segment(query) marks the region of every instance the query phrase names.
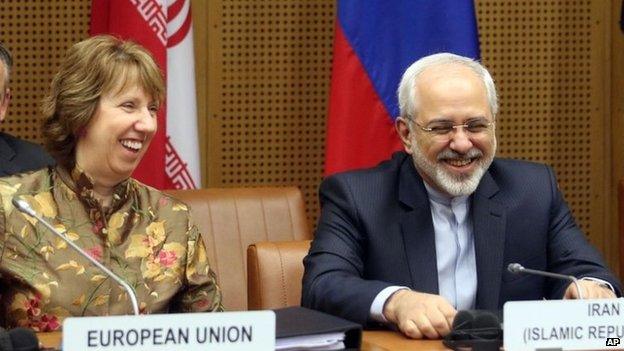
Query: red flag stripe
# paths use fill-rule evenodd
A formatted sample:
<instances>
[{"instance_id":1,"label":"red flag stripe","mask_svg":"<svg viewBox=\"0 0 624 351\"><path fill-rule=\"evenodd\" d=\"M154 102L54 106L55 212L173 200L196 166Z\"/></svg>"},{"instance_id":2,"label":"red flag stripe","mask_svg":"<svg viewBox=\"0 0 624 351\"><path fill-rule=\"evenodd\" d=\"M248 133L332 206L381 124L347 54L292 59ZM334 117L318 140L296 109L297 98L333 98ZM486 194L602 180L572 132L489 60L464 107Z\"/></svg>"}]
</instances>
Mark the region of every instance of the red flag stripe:
<instances>
[{"instance_id":1,"label":"red flag stripe","mask_svg":"<svg viewBox=\"0 0 624 351\"><path fill-rule=\"evenodd\" d=\"M170 19L175 18L183 8L185 1L186 0L177 0L167 8L167 18Z\"/></svg>"},{"instance_id":2,"label":"red flag stripe","mask_svg":"<svg viewBox=\"0 0 624 351\"><path fill-rule=\"evenodd\" d=\"M394 127L393 121L377 94L359 59L347 41L341 28L337 25L335 30L334 53L327 132L325 175L329 175L339 172L352 169L370 167L388 158L392 151L400 150L402 146Z\"/></svg>"},{"instance_id":3,"label":"red flag stripe","mask_svg":"<svg viewBox=\"0 0 624 351\"><path fill-rule=\"evenodd\" d=\"M168 37L167 47L173 47L179 44L187 35L191 28L192 20L192 15L190 7L189 10L183 23L181 27L174 33ZM168 18L173 18L172 16Z\"/></svg>"}]
</instances>

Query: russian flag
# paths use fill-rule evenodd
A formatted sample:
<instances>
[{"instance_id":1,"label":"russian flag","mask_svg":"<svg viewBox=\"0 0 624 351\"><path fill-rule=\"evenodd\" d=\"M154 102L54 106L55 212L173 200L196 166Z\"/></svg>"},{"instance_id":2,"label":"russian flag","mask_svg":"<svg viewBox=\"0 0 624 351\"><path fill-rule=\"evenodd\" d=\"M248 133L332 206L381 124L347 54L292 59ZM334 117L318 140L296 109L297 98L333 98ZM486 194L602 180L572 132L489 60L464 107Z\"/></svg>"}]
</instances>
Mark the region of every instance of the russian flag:
<instances>
[{"instance_id":1,"label":"russian flag","mask_svg":"<svg viewBox=\"0 0 624 351\"><path fill-rule=\"evenodd\" d=\"M394 120L399 114L396 91L404 70L421 57L440 52L448 52L479 59L478 35L474 4L472 0L339 0L334 42L334 51L326 144L325 175L357 168L370 167L389 157L392 152L401 149L400 141L394 129Z\"/></svg>"}]
</instances>

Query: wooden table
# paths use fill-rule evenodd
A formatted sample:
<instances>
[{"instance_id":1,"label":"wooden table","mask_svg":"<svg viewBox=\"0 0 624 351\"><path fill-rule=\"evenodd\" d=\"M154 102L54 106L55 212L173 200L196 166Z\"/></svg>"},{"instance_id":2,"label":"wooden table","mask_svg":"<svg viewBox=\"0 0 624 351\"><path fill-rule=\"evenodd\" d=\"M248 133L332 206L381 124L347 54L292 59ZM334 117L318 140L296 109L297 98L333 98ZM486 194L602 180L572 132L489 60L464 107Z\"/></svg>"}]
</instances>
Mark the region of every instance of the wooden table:
<instances>
[{"instance_id":1,"label":"wooden table","mask_svg":"<svg viewBox=\"0 0 624 351\"><path fill-rule=\"evenodd\" d=\"M44 347L49 348L60 349L61 343L61 332L48 332L46 333L37 333L37 337L39 341Z\"/></svg>"},{"instance_id":2,"label":"wooden table","mask_svg":"<svg viewBox=\"0 0 624 351\"><path fill-rule=\"evenodd\" d=\"M412 351L416 350L429 351L443 351L448 349L443 346L441 341L437 340L414 340L406 338L397 332L389 331L364 331L361 351L397 351L408 350ZM39 340L45 347L50 348L59 349L61 342L61 332L53 332L49 333L37 333Z\"/></svg>"},{"instance_id":3,"label":"wooden table","mask_svg":"<svg viewBox=\"0 0 624 351\"><path fill-rule=\"evenodd\" d=\"M398 332L390 331L364 331L363 334L361 351L397 351L408 350L412 351L416 350L421 351L442 351L449 350L444 346L440 340L415 340L407 338Z\"/></svg>"}]
</instances>

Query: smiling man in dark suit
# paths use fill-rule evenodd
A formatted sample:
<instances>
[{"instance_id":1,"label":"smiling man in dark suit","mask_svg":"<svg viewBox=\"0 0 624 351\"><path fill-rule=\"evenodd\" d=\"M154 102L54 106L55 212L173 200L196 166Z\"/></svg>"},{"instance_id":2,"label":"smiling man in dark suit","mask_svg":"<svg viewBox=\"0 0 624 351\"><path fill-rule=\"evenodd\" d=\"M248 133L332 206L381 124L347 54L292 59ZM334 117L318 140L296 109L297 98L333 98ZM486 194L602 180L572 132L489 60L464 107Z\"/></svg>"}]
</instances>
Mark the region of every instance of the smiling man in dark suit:
<instances>
[{"instance_id":1,"label":"smiling man in dark suit","mask_svg":"<svg viewBox=\"0 0 624 351\"><path fill-rule=\"evenodd\" d=\"M396 129L406 149L374 168L335 175L324 180L320 188L322 211L317 231L308 256L304 259L305 271L303 282L302 304L367 325L378 322L396 326L407 336L415 338L437 338L448 334L457 309L501 309L505 302L511 300L578 298L578 291L569 282L546 279L541 277L513 275L506 271L508 263L517 262L529 268L549 271L579 277L584 298L611 298L621 294L619 283L605 266L599 254L588 242L576 224L558 188L553 171L547 166L530 162L495 158L496 144L495 128L498 105L495 85L488 71L479 63L464 57L445 53L428 56L417 61L404 73L398 92L401 115L396 121Z\"/></svg>"},{"instance_id":2,"label":"smiling man in dark suit","mask_svg":"<svg viewBox=\"0 0 624 351\"><path fill-rule=\"evenodd\" d=\"M54 160L47 154L41 146L22 140L16 138L6 133L0 132L0 177L38 169L54 164ZM0 41L0 122L4 121L11 98L11 92L9 87L11 68L12 70L12 58L9 52L4 45Z\"/></svg>"}]
</instances>

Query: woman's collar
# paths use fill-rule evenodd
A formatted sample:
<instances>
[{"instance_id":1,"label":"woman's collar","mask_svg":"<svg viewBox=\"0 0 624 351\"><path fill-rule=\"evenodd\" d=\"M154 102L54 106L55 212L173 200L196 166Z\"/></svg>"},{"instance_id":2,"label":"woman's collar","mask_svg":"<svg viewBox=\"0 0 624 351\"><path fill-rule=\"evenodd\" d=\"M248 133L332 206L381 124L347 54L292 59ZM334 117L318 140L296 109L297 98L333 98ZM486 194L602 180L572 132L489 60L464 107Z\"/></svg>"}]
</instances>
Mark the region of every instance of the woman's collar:
<instances>
[{"instance_id":1,"label":"woman's collar","mask_svg":"<svg viewBox=\"0 0 624 351\"><path fill-rule=\"evenodd\" d=\"M93 177L86 173L79 165L75 165L73 169L69 172L63 167L59 165L57 168L57 172L64 183L86 202L93 207L99 207L100 205L94 190L95 181ZM112 196L112 201L110 207L111 211L115 209L121 204L125 202L129 195L131 184L130 177L113 187Z\"/></svg>"}]
</instances>

